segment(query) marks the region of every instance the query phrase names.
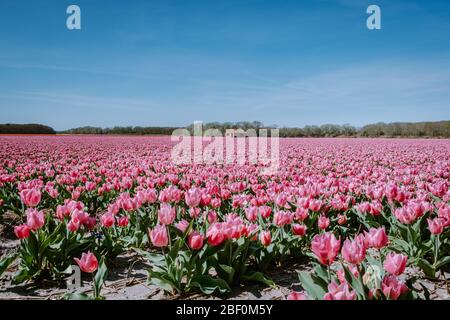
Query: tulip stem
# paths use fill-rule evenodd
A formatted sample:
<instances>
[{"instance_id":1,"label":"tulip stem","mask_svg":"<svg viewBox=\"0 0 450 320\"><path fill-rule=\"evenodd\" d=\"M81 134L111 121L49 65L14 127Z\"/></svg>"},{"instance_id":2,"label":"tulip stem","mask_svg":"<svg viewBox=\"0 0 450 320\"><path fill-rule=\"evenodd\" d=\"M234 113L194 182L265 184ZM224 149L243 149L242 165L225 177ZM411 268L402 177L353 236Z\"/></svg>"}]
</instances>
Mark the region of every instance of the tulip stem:
<instances>
[{"instance_id":1,"label":"tulip stem","mask_svg":"<svg viewBox=\"0 0 450 320\"><path fill-rule=\"evenodd\" d=\"M328 278L329 282L330 284L331 282L331 274L330 265L327 265Z\"/></svg>"}]
</instances>

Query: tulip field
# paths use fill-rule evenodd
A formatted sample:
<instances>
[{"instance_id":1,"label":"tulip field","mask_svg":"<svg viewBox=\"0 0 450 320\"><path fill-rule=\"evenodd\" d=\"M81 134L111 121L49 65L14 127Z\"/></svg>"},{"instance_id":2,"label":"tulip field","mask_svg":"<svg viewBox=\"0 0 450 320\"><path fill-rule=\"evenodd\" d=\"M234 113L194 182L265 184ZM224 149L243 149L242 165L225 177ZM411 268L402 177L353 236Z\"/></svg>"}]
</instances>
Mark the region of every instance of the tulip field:
<instances>
[{"instance_id":1,"label":"tulip field","mask_svg":"<svg viewBox=\"0 0 450 320\"><path fill-rule=\"evenodd\" d=\"M145 284L159 289L163 298L215 297L226 298L235 292L257 283L263 291L280 287L271 275L294 269L295 277L278 299L366 300L429 299L433 297L426 282L448 291L450 278L450 139L280 138L280 166L275 174L259 175L259 164L174 164L171 158L172 143L169 136L0 136L0 298L23 285L64 287L75 266L79 267L85 290L67 289L53 299L104 299L112 273L120 259L131 271L136 261L145 265Z\"/></svg>"}]
</instances>

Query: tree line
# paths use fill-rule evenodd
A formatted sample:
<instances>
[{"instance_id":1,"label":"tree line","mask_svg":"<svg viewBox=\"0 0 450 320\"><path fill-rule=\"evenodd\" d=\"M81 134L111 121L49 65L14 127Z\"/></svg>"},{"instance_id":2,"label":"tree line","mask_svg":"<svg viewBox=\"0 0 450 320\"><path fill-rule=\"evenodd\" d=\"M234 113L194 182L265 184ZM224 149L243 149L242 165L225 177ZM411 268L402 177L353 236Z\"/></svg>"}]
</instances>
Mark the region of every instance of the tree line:
<instances>
[{"instance_id":1,"label":"tree line","mask_svg":"<svg viewBox=\"0 0 450 320\"><path fill-rule=\"evenodd\" d=\"M51 127L39 124L0 124L0 134L56 134L55 130Z\"/></svg>"},{"instance_id":2,"label":"tree line","mask_svg":"<svg viewBox=\"0 0 450 320\"><path fill-rule=\"evenodd\" d=\"M441 137L450 138L450 121L424 122L414 122L378 123L366 125L360 128L348 125L325 124L320 126L288 127L278 127L274 125L265 126L262 122L256 121L251 122L247 121L242 121L238 122L225 122L221 123L217 122L204 123L202 126L203 132L208 129L219 129L223 135L227 129L241 129L245 131L251 129L255 129L257 133L260 128L279 128L279 137ZM98 127L86 126L58 132L64 134L85 134L108 135L171 135L174 130L179 127L151 127L133 126L104 128ZM56 132L50 127L38 124L0 124L0 134L55 134ZM193 124L186 127L193 135Z\"/></svg>"}]
</instances>

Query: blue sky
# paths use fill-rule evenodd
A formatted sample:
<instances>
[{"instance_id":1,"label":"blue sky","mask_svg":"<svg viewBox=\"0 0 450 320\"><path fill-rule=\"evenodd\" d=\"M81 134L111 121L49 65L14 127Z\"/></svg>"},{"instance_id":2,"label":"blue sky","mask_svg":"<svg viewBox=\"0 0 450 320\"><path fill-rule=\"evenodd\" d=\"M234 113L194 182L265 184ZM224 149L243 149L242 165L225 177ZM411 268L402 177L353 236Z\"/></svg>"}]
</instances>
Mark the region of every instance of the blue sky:
<instances>
[{"instance_id":1,"label":"blue sky","mask_svg":"<svg viewBox=\"0 0 450 320\"><path fill-rule=\"evenodd\" d=\"M0 8L0 123L45 123L58 130L87 125L106 127L116 125L159 125L182 126L195 120L220 121L260 120L266 124L293 126L330 123L360 125L375 122L438 120L450 119L450 1L378 0L215 0L81 1L43 0L39 1L1 0ZM371 31L366 28L366 9L369 4L380 5L382 13L382 30ZM66 30L66 7L75 3L81 7L82 29L78 31Z\"/></svg>"}]
</instances>

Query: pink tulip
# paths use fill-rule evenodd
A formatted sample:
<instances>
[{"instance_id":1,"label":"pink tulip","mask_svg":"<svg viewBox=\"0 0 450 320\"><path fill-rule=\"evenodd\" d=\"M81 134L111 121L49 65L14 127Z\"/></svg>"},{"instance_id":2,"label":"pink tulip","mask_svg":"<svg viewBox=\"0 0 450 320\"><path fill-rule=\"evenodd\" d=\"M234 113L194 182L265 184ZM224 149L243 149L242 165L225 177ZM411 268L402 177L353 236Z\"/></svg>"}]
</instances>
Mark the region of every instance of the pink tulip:
<instances>
[{"instance_id":1,"label":"pink tulip","mask_svg":"<svg viewBox=\"0 0 450 320\"><path fill-rule=\"evenodd\" d=\"M267 246L271 244L272 238L271 240L271 235L270 231L262 231L259 236L261 243L265 246Z\"/></svg>"},{"instance_id":2,"label":"pink tulip","mask_svg":"<svg viewBox=\"0 0 450 320\"><path fill-rule=\"evenodd\" d=\"M330 223L330 219L323 215L321 215L318 220L318 227L323 230L326 230L328 227Z\"/></svg>"},{"instance_id":3,"label":"pink tulip","mask_svg":"<svg viewBox=\"0 0 450 320\"><path fill-rule=\"evenodd\" d=\"M160 223L165 225L169 225L173 223L175 219L176 215L176 211L174 207L173 207L169 204L165 203L161 203L159 211L158 214L158 218Z\"/></svg>"},{"instance_id":4,"label":"pink tulip","mask_svg":"<svg viewBox=\"0 0 450 320\"><path fill-rule=\"evenodd\" d=\"M444 226L443 219L439 218L436 218L432 219L427 219L428 225L428 227L431 233L435 235L438 235L442 233L444 229Z\"/></svg>"},{"instance_id":5,"label":"pink tulip","mask_svg":"<svg viewBox=\"0 0 450 320\"><path fill-rule=\"evenodd\" d=\"M212 224L217 221L218 217L216 212L214 211L209 211L207 215L207 219L210 224Z\"/></svg>"},{"instance_id":6,"label":"pink tulip","mask_svg":"<svg viewBox=\"0 0 450 320\"><path fill-rule=\"evenodd\" d=\"M103 227L108 228L112 227L115 223L115 218L113 214L109 213L105 213L100 217L100 221Z\"/></svg>"},{"instance_id":7,"label":"pink tulip","mask_svg":"<svg viewBox=\"0 0 450 320\"><path fill-rule=\"evenodd\" d=\"M168 244L168 236L167 229L165 225L160 225L155 226L153 230L149 229L149 233L150 239L153 245L157 247L166 247Z\"/></svg>"},{"instance_id":8,"label":"pink tulip","mask_svg":"<svg viewBox=\"0 0 450 320\"><path fill-rule=\"evenodd\" d=\"M44 213L33 208L31 208L26 210L27 222L28 227L32 230L35 231L43 227L45 223L45 218Z\"/></svg>"},{"instance_id":9,"label":"pink tulip","mask_svg":"<svg viewBox=\"0 0 450 320\"><path fill-rule=\"evenodd\" d=\"M118 221L118 225L121 227L125 227L128 226L129 222L129 220L128 216L124 216L120 217Z\"/></svg>"},{"instance_id":10,"label":"pink tulip","mask_svg":"<svg viewBox=\"0 0 450 320\"><path fill-rule=\"evenodd\" d=\"M365 232L365 237L366 245L373 248L380 249L384 247L388 244L388 237L385 231L385 227L382 227L377 229L376 228L372 228L368 231L370 232Z\"/></svg>"},{"instance_id":11,"label":"pink tulip","mask_svg":"<svg viewBox=\"0 0 450 320\"><path fill-rule=\"evenodd\" d=\"M355 300L356 296L356 295L355 291L351 290L350 289L348 284L347 283L343 283L339 285L334 282L331 282L328 286L328 293L325 294L324 299L325 300Z\"/></svg>"},{"instance_id":12,"label":"pink tulip","mask_svg":"<svg viewBox=\"0 0 450 320\"><path fill-rule=\"evenodd\" d=\"M386 257L384 263L384 269L391 274L396 276L400 275L404 272L408 258L407 256L401 254L397 254L393 252L390 252Z\"/></svg>"},{"instance_id":13,"label":"pink tulip","mask_svg":"<svg viewBox=\"0 0 450 320\"><path fill-rule=\"evenodd\" d=\"M34 207L38 205L40 203L41 199L41 191L35 188L31 188L33 189L26 189L21 191L20 194L21 201L28 207Z\"/></svg>"},{"instance_id":14,"label":"pink tulip","mask_svg":"<svg viewBox=\"0 0 450 320\"><path fill-rule=\"evenodd\" d=\"M24 224L17 226L14 228L14 232L17 238L22 239L28 238L30 233L30 229L27 224Z\"/></svg>"},{"instance_id":15,"label":"pink tulip","mask_svg":"<svg viewBox=\"0 0 450 320\"><path fill-rule=\"evenodd\" d=\"M360 264L365 258L366 254L366 248L364 244L364 237L362 234L358 236L352 241L348 239L344 241L344 242L341 253L343 258L349 263L356 265Z\"/></svg>"},{"instance_id":16,"label":"pink tulip","mask_svg":"<svg viewBox=\"0 0 450 320\"><path fill-rule=\"evenodd\" d=\"M82 255L81 259L75 258L74 259L79 266L82 271L88 273L92 273L97 270L98 266L98 261L96 257L92 252L88 251L87 253L82 253Z\"/></svg>"},{"instance_id":17,"label":"pink tulip","mask_svg":"<svg viewBox=\"0 0 450 320\"><path fill-rule=\"evenodd\" d=\"M299 292L293 291L287 296L287 300L308 300L308 298L306 294L302 292Z\"/></svg>"},{"instance_id":18,"label":"pink tulip","mask_svg":"<svg viewBox=\"0 0 450 320\"><path fill-rule=\"evenodd\" d=\"M67 225L67 229L71 232L73 232L77 231L80 227L80 221L76 218L72 218Z\"/></svg>"},{"instance_id":19,"label":"pink tulip","mask_svg":"<svg viewBox=\"0 0 450 320\"><path fill-rule=\"evenodd\" d=\"M381 289L386 297L391 300L397 300L402 294L407 292L408 291L408 287L402 282L397 279L394 275L386 275L383 279L383 280L381 284Z\"/></svg>"},{"instance_id":20,"label":"pink tulip","mask_svg":"<svg viewBox=\"0 0 450 320\"><path fill-rule=\"evenodd\" d=\"M197 207L200 203L202 199L202 193L200 189L196 188L194 188L187 190L185 194L185 198L186 204L190 207Z\"/></svg>"},{"instance_id":21,"label":"pink tulip","mask_svg":"<svg viewBox=\"0 0 450 320\"><path fill-rule=\"evenodd\" d=\"M219 246L226 238L224 230L221 223L216 222L209 226L206 235L208 239L208 243L213 246Z\"/></svg>"},{"instance_id":22,"label":"pink tulip","mask_svg":"<svg viewBox=\"0 0 450 320\"><path fill-rule=\"evenodd\" d=\"M293 224L292 226L292 230L294 234L300 236L304 236L306 233L307 227L305 225L299 224Z\"/></svg>"},{"instance_id":23,"label":"pink tulip","mask_svg":"<svg viewBox=\"0 0 450 320\"><path fill-rule=\"evenodd\" d=\"M188 227L189 226L189 222L183 219L182 220L175 224L175 227L179 230L184 233Z\"/></svg>"},{"instance_id":24,"label":"pink tulip","mask_svg":"<svg viewBox=\"0 0 450 320\"><path fill-rule=\"evenodd\" d=\"M272 208L268 206L260 206L258 210L260 215L264 218L266 219L269 218L272 212Z\"/></svg>"},{"instance_id":25,"label":"pink tulip","mask_svg":"<svg viewBox=\"0 0 450 320\"><path fill-rule=\"evenodd\" d=\"M338 224L341 225L345 225L347 222L347 216L345 214L342 214L338 215Z\"/></svg>"},{"instance_id":26,"label":"pink tulip","mask_svg":"<svg viewBox=\"0 0 450 320\"><path fill-rule=\"evenodd\" d=\"M336 239L336 238L332 233L328 232L323 234L314 236L311 243L311 248L313 252L316 256L321 264L327 265L331 265L334 261L339 252L340 248L340 240Z\"/></svg>"},{"instance_id":27,"label":"pink tulip","mask_svg":"<svg viewBox=\"0 0 450 320\"><path fill-rule=\"evenodd\" d=\"M204 240L204 236L197 231L194 231L189 235L188 240L188 244L190 248L194 250L198 250L202 248L203 246Z\"/></svg>"},{"instance_id":28,"label":"pink tulip","mask_svg":"<svg viewBox=\"0 0 450 320\"><path fill-rule=\"evenodd\" d=\"M256 221L258 216L258 207L248 207L250 208L246 208L245 212L246 214L246 218L250 221Z\"/></svg>"}]
</instances>

